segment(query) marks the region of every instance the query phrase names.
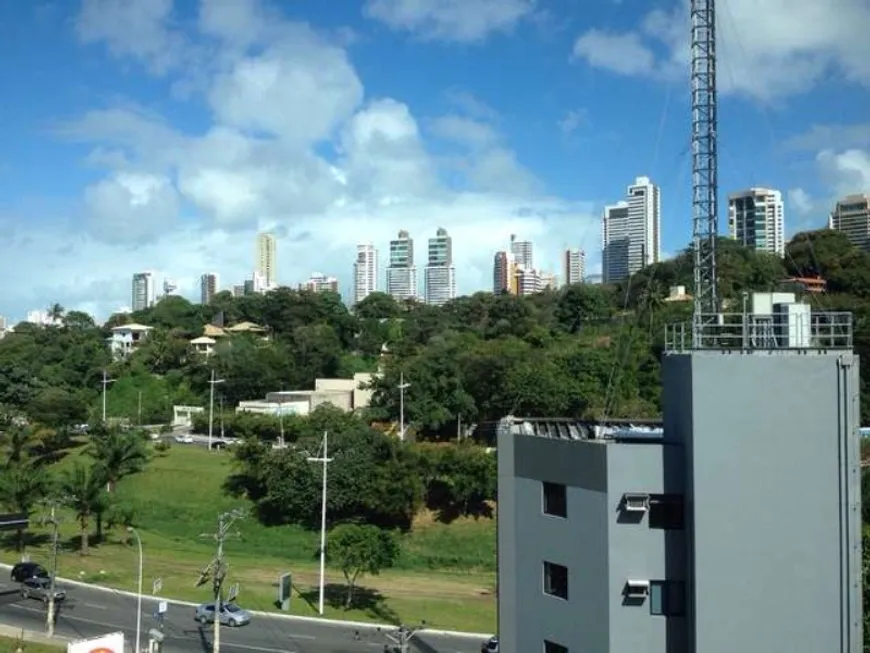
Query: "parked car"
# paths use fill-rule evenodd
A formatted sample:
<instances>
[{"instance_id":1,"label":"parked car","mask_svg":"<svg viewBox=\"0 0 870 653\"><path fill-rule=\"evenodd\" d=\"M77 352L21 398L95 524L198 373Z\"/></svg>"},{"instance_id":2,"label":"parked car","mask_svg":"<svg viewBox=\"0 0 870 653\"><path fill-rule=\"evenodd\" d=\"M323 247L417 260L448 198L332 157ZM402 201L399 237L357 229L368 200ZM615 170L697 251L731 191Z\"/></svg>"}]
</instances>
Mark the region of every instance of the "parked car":
<instances>
[{"instance_id":1,"label":"parked car","mask_svg":"<svg viewBox=\"0 0 870 653\"><path fill-rule=\"evenodd\" d=\"M225 603L221 605L219 620L222 625L228 625L232 627L236 627L245 625L251 623L251 614L233 603ZM214 603L198 605L195 612L195 619L204 625L209 623L213 623L215 619L215 610Z\"/></svg>"},{"instance_id":2,"label":"parked car","mask_svg":"<svg viewBox=\"0 0 870 653\"><path fill-rule=\"evenodd\" d=\"M50 578L40 577L25 578L21 585L20 591L22 598L28 599L29 598L41 600L45 603L49 602L51 595L51 582ZM63 601L66 597L66 591L55 586L54 595L55 601Z\"/></svg>"},{"instance_id":3,"label":"parked car","mask_svg":"<svg viewBox=\"0 0 870 653\"><path fill-rule=\"evenodd\" d=\"M179 434L174 437L175 442L182 444L191 444L195 442L192 436L188 435Z\"/></svg>"},{"instance_id":4,"label":"parked car","mask_svg":"<svg viewBox=\"0 0 870 653\"><path fill-rule=\"evenodd\" d=\"M19 562L13 566L10 576L11 583L20 583L29 578L48 578L49 574L47 570L36 562Z\"/></svg>"},{"instance_id":5,"label":"parked car","mask_svg":"<svg viewBox=\"0 0 870 653\"><path fill-rule=\"evenodd\" d=\"M488 640L483 643L481 647L481 653L499 653L499 640L497 636L493 636Z\"/></svg>"}]
</instances>

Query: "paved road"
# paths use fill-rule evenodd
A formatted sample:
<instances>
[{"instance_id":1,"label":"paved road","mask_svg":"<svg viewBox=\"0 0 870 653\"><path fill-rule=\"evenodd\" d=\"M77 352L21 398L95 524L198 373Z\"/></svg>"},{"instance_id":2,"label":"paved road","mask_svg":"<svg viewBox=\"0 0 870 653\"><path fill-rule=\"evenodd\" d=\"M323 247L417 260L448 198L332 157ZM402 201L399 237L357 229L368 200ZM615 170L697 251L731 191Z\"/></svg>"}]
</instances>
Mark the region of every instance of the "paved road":
<instances>
[{"instance_id":1,"label":"paved road","mask_svg":"<svg viewBox=\"0 0 870 653\"><path fill-rule=\"evenodd\" d=\"M235 629L224 627L221 631L221 649L231 653L381 653L388 638L373 629L361 629L357 640L354 627L335 623L290 620L285 618L255 615L251 624ZM79 586L67 586L68 599L61 609L56 630L58 635L75 639L92 637L111 632L124 631L131 649L135 646L136 599L119 593L101 591ZM193 620L193 607L170 603L165 622L164 652L211 653L212 625L202 628ZM20 598L17 586L7 583L0 585L0 623L32 631L45 631L46 610L38 600ZM421 633L414 641L412 649L421 653L479 653L481 642L478 638L449 636ZM147 631L158 625L153 615L157 608L156 599L143 598L142 644L147 646Z\"/></svg>"}]
</instances>

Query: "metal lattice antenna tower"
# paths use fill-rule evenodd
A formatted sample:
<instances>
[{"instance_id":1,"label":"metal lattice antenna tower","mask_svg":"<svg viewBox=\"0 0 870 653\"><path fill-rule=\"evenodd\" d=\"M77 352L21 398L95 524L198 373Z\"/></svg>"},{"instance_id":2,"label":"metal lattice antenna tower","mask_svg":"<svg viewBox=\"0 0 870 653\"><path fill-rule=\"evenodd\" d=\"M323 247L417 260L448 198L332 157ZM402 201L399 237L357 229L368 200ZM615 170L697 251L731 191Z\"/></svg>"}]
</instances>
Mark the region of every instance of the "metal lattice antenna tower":
<instances>
[{"instance_id":1,"label":"metal lattice antenna tower","mask_svg":"<svg viewBox=\"0 0 870 653\"><path fill-rule=\"evenodd\" d=\"M718 233L718 180L716 55L715 0L691 0L691 48L693 195L694 303L693 332L695 345L704 341L699 335L706 321L714 319L719 310L717 287L716 240Z\"/></svg>"}]
</instances>

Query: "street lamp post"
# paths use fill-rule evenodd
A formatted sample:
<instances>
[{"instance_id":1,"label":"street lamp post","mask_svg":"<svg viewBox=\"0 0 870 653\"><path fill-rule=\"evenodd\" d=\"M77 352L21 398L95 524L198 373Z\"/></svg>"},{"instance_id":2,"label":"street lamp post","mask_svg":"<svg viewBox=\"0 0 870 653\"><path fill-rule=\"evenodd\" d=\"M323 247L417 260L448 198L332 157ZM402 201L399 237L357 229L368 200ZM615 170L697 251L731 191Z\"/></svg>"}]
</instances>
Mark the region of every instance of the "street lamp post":
<instances>
[{"instance_id":1,"label":"street lamp post","mask_svg":"<svg viewBox=\"0 0 870 653\"><path fill-rule=\"evenodd\" d=\"M400 382L397 387L400 393L400 421L399 436L401 441L404 441L405 437L404 403L405 390L410 387L410 383L405 383L404 378L404 373L400 372Z\"/></svg>"},{"instance_id":2,"label":"street lamp post","mask_svg":"<svg viewBox=\"0 0 870 653\"><path fill-rule=\"evenodd\" d=\"M333 460L328 457L328 432L325 431L323 435L322 448L322 457L315 456L306 458L308 462L317 462L322 463L322 490L321 515L320 568L319 601L319 613L322 617L324 613L325 585L326 535L327 495L327 464Z\"/></svg>"},{"instance_id":3,"label":"street lamp post","mask_svg":"<svg viewBox=\"0 0 870 653\"><path fill-rule=\"evenodd\" d=\"M215 385L225 381L222 379L216 379L215 369L212 369L211 374L211 378L209 382L210 386L209 424L208 437L208 450L212 450L213 436L213 415L214 401Z\"/></svg>"},{"instance_id":4,"label":"street lamp post","mask_svg":"<svg viewBox=\"0 0 870 653\"><path fill-rule=\"evenodd\" d=\"M109 379L106 371L104 369L102 377L102 421L105 425L107 418L107 388L110 383L114 382L114 379Z\"/></svg>"},{"instance_id":5,"label":"street lamp post","mask_svg":"<svg viewBox=\"0 0 870 653\"><path fill-rule=\"evenodd\" d=\"M138 580L137 603L136 628L136 644L135 653L141 653L141 630L142 608L143 586L143 565L144 563L142 541L137 530L131 526L126 529L135 537L138 547Z\"/></svg>"},{"instance_id":6,"label":"street lamp post","mask_svg":"<svg viewBox=\"0 0 870 653\"><path fill-rule=\"evenodd\" d=\"M280 396L278 403L279 407L279 430L280 428L278 444L279 448L285 448L284 420L283 419L283 396Z\"/></svg>"}]
</instances>

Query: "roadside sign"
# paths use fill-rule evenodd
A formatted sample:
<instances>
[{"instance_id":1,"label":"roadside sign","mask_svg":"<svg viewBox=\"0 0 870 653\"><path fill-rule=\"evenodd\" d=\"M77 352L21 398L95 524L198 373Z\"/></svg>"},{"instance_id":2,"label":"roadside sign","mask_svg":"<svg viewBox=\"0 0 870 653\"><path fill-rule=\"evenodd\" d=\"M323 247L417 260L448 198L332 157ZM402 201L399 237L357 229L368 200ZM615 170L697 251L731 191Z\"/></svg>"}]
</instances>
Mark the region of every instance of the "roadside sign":
<instances>
[{"instance_id":1,"label":"roadside sign","mask_svg":"<svg viewBox=\"0 0 870 653\"><path fill-rule=\"evenodd\" d=\"M162 578L158 577L153 580L152 595L158 595L162 590Z\"/></svg>"},{"instance_id":2,"label":"roadside sign","mask_svg":"<svg viewBox=\"0 0 870 653\"><path fill-rule=\"evenodd\" d=\"M228 594L226 601L231 602L235 600L238 596L240 588L239 583L234 583L231 587Z\"/></svg>"},{"instance_id":3,"label":"roadside sign","mask_svg":"<svg viewBox=\"0 0 870 653\"><path fill-rule=\"evenodd\" d=\"M168 601L163 600L159 602L158 607L158 614L165 614L168 610Z\"/></svg>"},{"instance_id":4,"label":"roadside sign","mask_svg":"<svg viewBox=\"0 0 870 653\"><path fill-rule=\"evenodd\" d=\"M289 571L279 576L278 589L278 596L277 598L279 606L282 611L289 611L292 591L292 575Z\"/></svg>"}]
</instances>

